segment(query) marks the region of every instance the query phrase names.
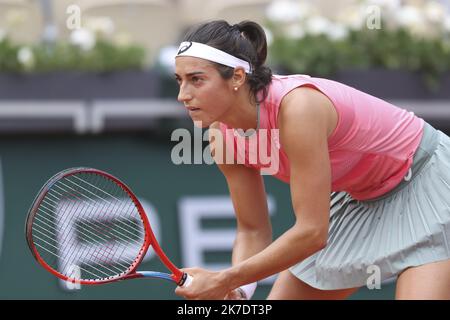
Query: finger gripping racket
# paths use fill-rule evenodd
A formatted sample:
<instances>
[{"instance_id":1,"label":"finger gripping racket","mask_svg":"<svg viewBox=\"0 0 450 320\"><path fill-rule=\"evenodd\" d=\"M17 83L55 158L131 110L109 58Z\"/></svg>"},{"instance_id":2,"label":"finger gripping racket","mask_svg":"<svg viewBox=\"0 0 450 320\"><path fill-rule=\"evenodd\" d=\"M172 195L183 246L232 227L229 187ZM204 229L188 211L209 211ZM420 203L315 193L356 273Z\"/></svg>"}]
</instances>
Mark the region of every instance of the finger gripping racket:
<instances>
[{"instance_id":1,"label":"finger gripping racket","mask_svg":"<svg viewBox=\"0 0 450 320\"><path fill-rule=\"evenodd\" d=\"M91 168L72 168L60 172L47 181L34 200L26 220L26 240L35 259L47 270L57 277L70 282L90 285L101 284L127 279L142 278L158 278L172 281L181 286L187 286L192 280L190 276L177 268L167 257L157 242L143 207L132 191L121 180L106 172ZM151 271L137 271L138 267L150 246L151 246L161 261L171 273Z\"/></svg>"}]
</instances>

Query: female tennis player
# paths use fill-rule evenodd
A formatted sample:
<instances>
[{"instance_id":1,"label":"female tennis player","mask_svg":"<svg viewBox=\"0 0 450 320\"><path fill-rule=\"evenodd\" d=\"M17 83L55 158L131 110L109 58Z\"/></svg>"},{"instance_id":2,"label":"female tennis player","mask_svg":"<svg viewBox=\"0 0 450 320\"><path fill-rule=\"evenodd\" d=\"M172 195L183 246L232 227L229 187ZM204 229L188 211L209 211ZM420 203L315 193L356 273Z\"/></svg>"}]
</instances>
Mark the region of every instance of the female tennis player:
<instances>
[{"instance_id":1,"label":"female tennis player","mask_svg":"<svg viewBox=\"0 0 450 320\"><path fill-rule=\"evenodd\" d=\"M279 273L268 299L344 299L379 276L380 281L397 276L396 299L450 299L450 138L413 114L375 97L335 81L303 75L276 76L265 65L267 50L265 33L258 23L244 21L233 26L224 21L213 21L195 27L186 35L176 57L176 77L179 84L178 100L184 104L196 126L207 127L221 133L224 143L220 145L217 133L210 136L213 157L226 179L236 214L237 232L232 255L232 267L221 271L211 271L198 268L183 269L193 277L191 286L176 289L175 293L188 299L211 299L236 298L241 292L249 299L257 281ZM273 242L262 171L269 165L244 147L254 143L265 149L277 166L272 175L290 185L292 204L296 223ZM233 159L242 161L224 161L231 151Z\"/></svg>"}]
</instances>

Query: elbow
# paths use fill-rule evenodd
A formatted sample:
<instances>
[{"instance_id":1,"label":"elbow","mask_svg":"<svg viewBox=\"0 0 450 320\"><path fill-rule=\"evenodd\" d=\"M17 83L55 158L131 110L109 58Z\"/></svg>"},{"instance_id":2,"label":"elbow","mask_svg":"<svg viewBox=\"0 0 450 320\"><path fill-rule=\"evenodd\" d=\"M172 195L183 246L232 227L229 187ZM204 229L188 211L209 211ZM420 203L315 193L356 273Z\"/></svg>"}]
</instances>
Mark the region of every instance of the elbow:
<instances>
[{"instance_id":1,"label":"elbow","mask_svg":"<svg viewBox=\"0 0 450 320\"><path fill-rule=\"evenodd\" d=\"M317 238L316 245L317 251L319 251L325 248L327 245L328 238L326 237L322 237L318 239Z\"/></svg>"},{"instance_id":2,"label":"elbow","mask_svg":"<svg viewBox=\"0 0 450 320\"><path fill-rule=\"evenodd\" d=\"M301 234L303 239L307 241L311 250L315 252L319 251L323 249L327 246L328 240L328 228L320 228L316 226L310 226L312 227L304 226L305 225L297 227L301 230L299 230L299 234Z\"/></svg>"},{"instance_id":3,"label":"elbow","mask_svg":"<svg viewBox=\"0 0 450 320\"><path fill-rule=\"evenodd\" d=\"M240 234L251 237L260 238L260 237L265 238L272 238L272 226L269 218L265 219L262 219L258 221L257 222L253 221L250 223L245 223L243 222L238 220L237 227L237 233Z\"/></svg>"},{"instance_id":4,"label":"elbow","mask_svg":"<svg viewBox=\"0 0 450 320\"><path fill-rule=\"evenodd\" d=\"M327 246L328 236L328 235L326 232L325 234L322 232L315 232L309 236L312 246L312 247L315 251L319 251L323 249Z\"/></svg>"},{"instance_id":5,"label":"elbow","mask_svg":"<svg viewBox=\"0 0 450 320\"><path fill-rule=\"evenodd\" d=\"M268 224L264 224L257 226L248 226L239 225L238 223L237 234L237 238L244 238L248 240L252 240L259 241L268 245L272 242L272 230L271 225L269 222Z\"/></svg>"}]
</instances>

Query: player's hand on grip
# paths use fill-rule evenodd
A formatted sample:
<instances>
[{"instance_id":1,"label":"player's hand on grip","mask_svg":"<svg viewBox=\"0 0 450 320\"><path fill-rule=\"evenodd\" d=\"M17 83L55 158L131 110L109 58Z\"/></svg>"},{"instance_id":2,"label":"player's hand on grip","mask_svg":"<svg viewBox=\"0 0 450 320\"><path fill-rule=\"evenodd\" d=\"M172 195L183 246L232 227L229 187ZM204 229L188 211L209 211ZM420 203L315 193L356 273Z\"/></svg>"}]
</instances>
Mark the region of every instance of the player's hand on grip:
<instances>
[{"instance_id":1,"label":"player's hand on grip","mask_svg":"<svg viewBox=\"0 0 450 320\"><path fill-rule=\"evenodd\" d=\"M186 268L181 270L192 277L190 284L182 286L178 286L174 293L188 300L223 300L231 291L225 278L221 272L215 272L199 268Z\"/></svg>"}]
</instances>

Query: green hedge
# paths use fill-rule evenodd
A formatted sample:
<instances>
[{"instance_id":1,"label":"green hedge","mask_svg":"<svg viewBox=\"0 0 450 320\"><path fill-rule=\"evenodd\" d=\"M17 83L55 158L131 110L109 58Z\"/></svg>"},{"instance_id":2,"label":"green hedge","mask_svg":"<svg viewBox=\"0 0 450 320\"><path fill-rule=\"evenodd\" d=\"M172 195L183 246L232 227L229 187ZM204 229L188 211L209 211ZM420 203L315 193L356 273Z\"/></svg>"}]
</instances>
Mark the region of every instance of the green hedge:
<instances>
[{"instance_id":1,"label":"green hedge","mask_svg":"<svg viewBox=\"0 0 450 320\"><path fill-rule=\"evenodd\" d=\"M134 69L141 69L144 67L146 54L145 49L137 45L121 46L117 46L105 40L98 40L93 48L89 50L84 50L77 46L64 42L59 42L54 45L39 44L31 46L21 46L12 42L8 38L4 38L0 43L0 72L13 73L40 72L62 71L72 70L94 72L104 72ZM25 63L19 59L20 51L28 57Z\"/></svg>"},{"instance_id":2,"label":"green hedge","mask_svg":"<svg viewBox=\"0 0 450 320\"><path fill-rule=\"evenodd\" d=\"M281 34L275 34L271 47L271 63L289 72L310 74L317 76L331 76L342 70L383 68L393 70L403 70L420 73L430 89L436 88L439 83L439 79L442 74L450 70L450 42L448 38L423 38L414 36L407 30L365 29L361 30L350 30L345 38L338 40L333 40L323 34L313 36L308 34L298 39L293 39Z\"/></svg>"}]
</instances>

